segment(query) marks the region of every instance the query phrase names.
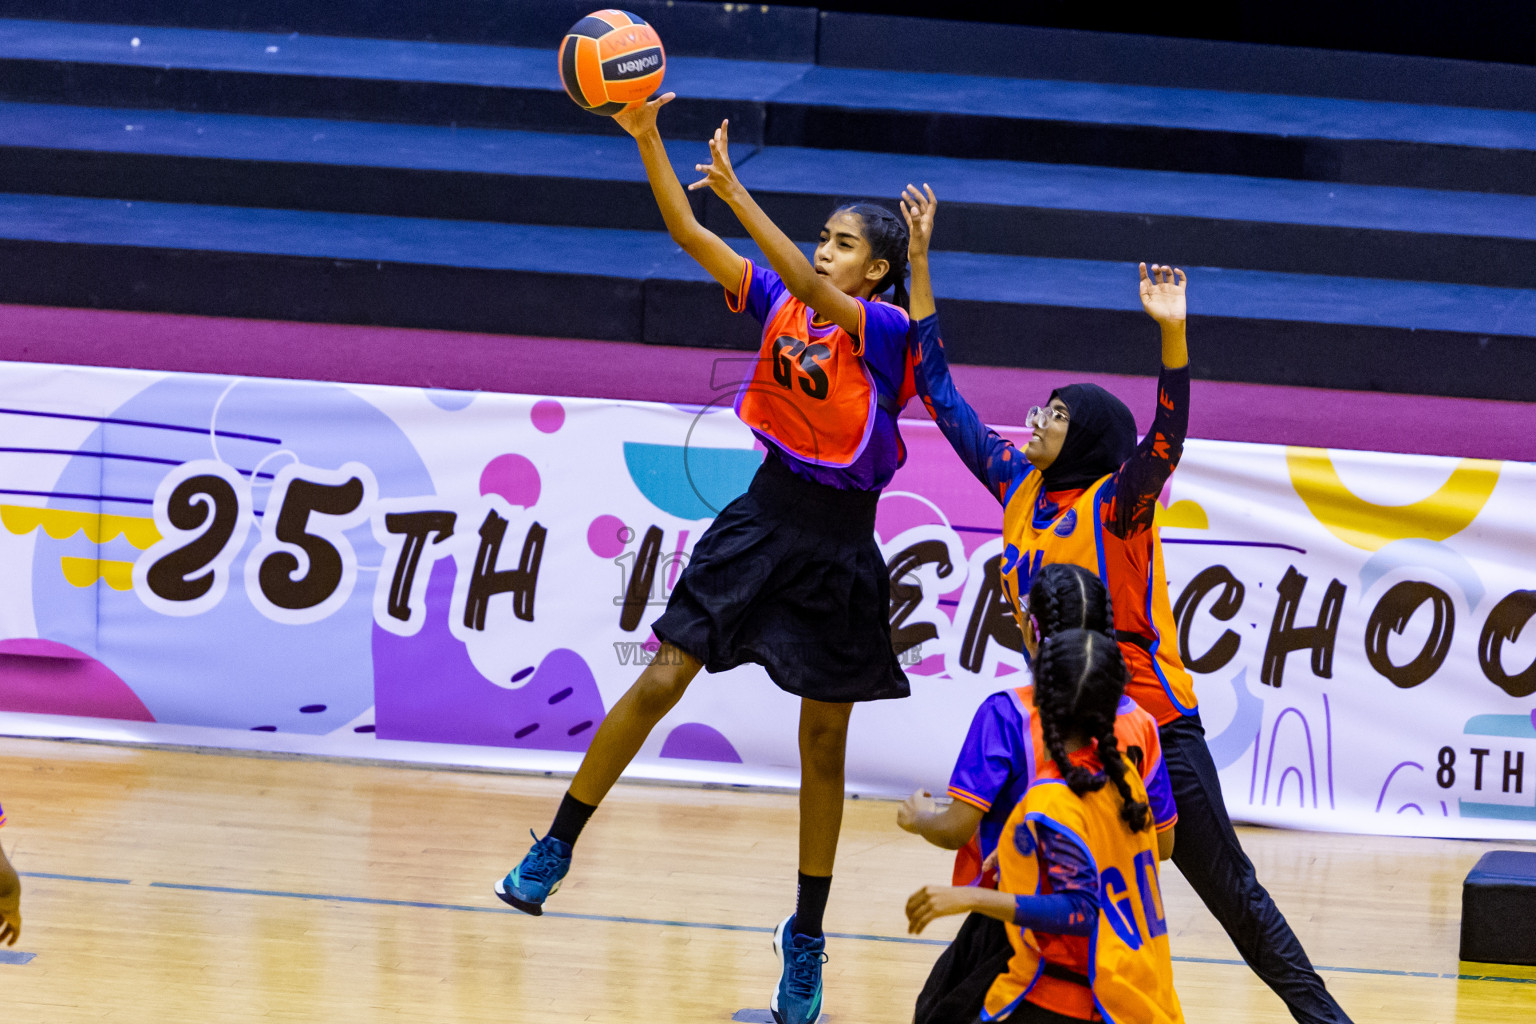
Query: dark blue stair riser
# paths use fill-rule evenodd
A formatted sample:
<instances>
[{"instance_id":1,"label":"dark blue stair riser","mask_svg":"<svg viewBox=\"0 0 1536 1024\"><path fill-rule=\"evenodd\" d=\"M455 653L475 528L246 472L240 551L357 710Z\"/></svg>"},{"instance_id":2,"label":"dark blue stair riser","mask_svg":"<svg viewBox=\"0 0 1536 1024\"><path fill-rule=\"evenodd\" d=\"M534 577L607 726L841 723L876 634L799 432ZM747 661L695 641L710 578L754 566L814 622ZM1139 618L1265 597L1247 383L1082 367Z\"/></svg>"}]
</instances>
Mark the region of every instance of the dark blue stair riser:
<instances>
[{"instance_id":1,"label":"dark blue stair riser","mask_svg":"<svg viewBox=\"0 0 1536 1024\"><path fill-rule=\"evenodd\" d=\"M770 101L764 144L970 158L1076 164L1379 185L1536 195L1536 150L1502 150L1385 140L1319 138L1169 127L1044 120L931 112L884 111Z\"/></svg>"},{"instance_id":2,"label":"dark blue stair riser","mask_svg":"<svg viewBox=\"0 0 1536 1024\"><path fill-rule=\"evenodd\" d=\"M563 91L540 87L514 88L455 83L269 74L254 72L0 58L0 100L208 112L520 129L583 134L608 134L619 131L610 119L578 108ZM682 97L667 106L667 130L673 138L708 137L726 117L731 120L732 139L755 145L762 141L766 105L757 101Z\"/></svg>"},{"instance_id":3,"label":"dark blue stair riser","mask_svg":"<svg viewBox=\"0 0 1536 1024\"><path fill-rule=\"evenodd\" d=\"M637 340L642 309L642 280L636 279L301 257L0 240L0 302L123 310L588 338L598 340Z\"/></svg>"},{"instance_id":4,"label":"dark blue stair riser","mask_svg":"<svg viewBox=\"0 0 1536 1024\"><path fill-rule=\"evenodd\" d=\"M751 350L757 343L754 324L726 312L719 287L714 282L492 270L331 259L0 240L0 302L575 337ZM1517 400L1529 400L1529 382L1536 377L1536 343L1522 338L1340 325L1201 317L1192 329L1192 366L1200 379ZM1141 312L956 300L942 302L947 345L955 362L1057 369L1070 372L1150 373L1157 362L1155 336Z\"/></svg>"},{"instance_id":5,"label":"dark blue stair riser","mask_svg":"<svg viewBox=\"0 0 1536 1024\"><path fill-rule=\"evenodd\" d=\"M27 148L0 148L0 192L311 210L512 223L665 230L648 185L638 181L595 180L578 176L508 175L452 171ZM1536 241L1346 227L947 202L935 248L957 251L1137 262L1151 254L1169 263L1300 273L1536 288ZM756 200L797 242L815 240L828 213L841 204L871 197L756 191ZM705 225L725 237L745 237L740 221L718 199L698 191L689 195ZM873 198L893 206L893 196Z\"/></svg>"},{"instance_id":6,"label":"dark blue stair riser","mask_svg":"<svg viewBox=\"0 0 1536 1024\"><path fill-rule=\"evenodd\" d=\"M877 14L829 12L822 17L816 61L823 66L1077 81L1299 95L1499 109L1536 110L1536 67L1376 53L1239 43L1098 31L1086 32L1018 25L991 25ZM920 47L911 44L917 34L924 40Z\"/></svg>"},{"instance_id":7,"label":"dark blue stair riser","mask_svg":"<svg viewBox=\"0 0 1536 1024\"><path fill-rule=\"evenodd\" d=\"M1191 366L1194 379L1525 401L1530 401L1530 381L1536 378L1536 345L1528 338L1464 334L1441 331L1201 316L1191 321ZM1143 312L952 300L940 300L947 350L954 362L1108 373L1154 373L1157 365L1156 335ZM1048 396L1029 396L1031 405Z\"/></svg>"},{"instance_id":8,"label":"dark blue stair riser","mask_svg":"<svg viewBox=\"0 0 1536 1024\"><path fill-rule=\"evenodd\" d=\"M0 17L164 27L174 27L506 45L555 49L570 26L601 5L597 0L430 0L246 0L210 3L206 0L0 0ZM809 63L815 59L818 12L810 7L669 0L627 0L618 6L655 25L669 54Z\"/></svg>"},{"instance_id":9,"label":"dark blue stair riser","mask_svg":"<svg viewBox=\"0 0 1536 1024\"><path fill-rule=\"evenodd\" d=\"M475 221L663 231L666 227L646 182L385 167L203 158L149 154L0 147L0 192L353 213ZM696 215L703 215L703 194L689 193Z\"/></svg>"},{"instance_id":10,"label":"dark blue stair riser","mask_svg":"<svg viewBox=\"0 0 1536 1024\"><path fill-rule=\"evenodd\" d=\"M934 236L935 250L1134 262L1153 258L1166 263L1296 273L1536 288L1536 241L1318 225L1294 224L1113 212L945 202ZM754 199L796 241L816 240L828 215L839 205L871 197L753 191ZM711 195L705 202L705 225L724 237L745 237L745 230L726 205ZM895 197L872 197L874 201L895 209Z\"/></svg>"},{"instance_id":11,"label":"dark blue stair riser","mask_svg":"<svg viewBox=\"0 0 1536 1024\"><path fill-rule=\"evenodd\" d=\"M707 137L725 117L731 119L733 139L746 143L1167 170L1536 195L1536 151L1375 140L1292 137L1235 131L1104 124L929 112L883 111L782 102L682 97L668 106L667 130L671 138ZM523 88L30 60L0 60L0 99L92 105L527 129L573 133L611 133L612 123L580 110L560 91L542 87Z\"/></svg>"}]
</instances>

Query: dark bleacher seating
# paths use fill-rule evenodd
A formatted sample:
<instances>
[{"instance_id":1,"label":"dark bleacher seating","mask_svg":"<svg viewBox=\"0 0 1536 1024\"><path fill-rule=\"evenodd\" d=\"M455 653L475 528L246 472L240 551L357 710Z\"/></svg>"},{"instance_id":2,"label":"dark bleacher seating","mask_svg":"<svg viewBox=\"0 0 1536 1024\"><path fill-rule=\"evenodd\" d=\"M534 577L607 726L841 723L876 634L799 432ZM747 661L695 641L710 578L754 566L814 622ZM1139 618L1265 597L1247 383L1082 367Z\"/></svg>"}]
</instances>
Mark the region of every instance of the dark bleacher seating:
<instances>
[{"instance_id":1,"label":"dark bleacher seating","mask_svg":"<svg viewBox=\"0 0 1536 1024\"><path fill-rule=\"evenodd\" d=\"M1536 109L1495 109L1486 97L1519 96L1532 70L1405 58L1362 59L1379 73L1353 82L1335 54L1297 77L1297 95L1264 93L1306 62L1280 48L1007 29L1028 44L1016 68L1003 67L998 46L960 47L955 25L933 26L948 71L891 69L901 20L825 14L817 34L803 9L654 3L645 9L673 48L667 84L684 96L664 114L673 157L686 180L718 118L730 116L736 165L762 203L796 238L810 240L835 202L872 196L890 201L907 181L932 181L944 200L933 267L952 353L958 360L1089 372L1145 366L1146 326L1134 296L1134 260L1178 261L1197 276L1192 311L1221 343L1197 348L1195 372L1205 378L1496 398L1527 399L1536 352ZM154 6L166 28L34 19L0 23L0 300L741 347L754 332L724 312L717 288L665 238L631 143L608 121L579 111L559 90L551 48L571 5L526 3L474 27L481 0L381 5L373 22L350 0L318 10L292 2L193 4ZM1413 70L1418 98L1438 73L1449 96L1484 95L1478 108L1389 103L1391 70ZM53 17L151 16L141 0L63 0ZM695 208L710 227L736 239L743 232L720 202L698 194ZM0 0L0 14L41 14L24 0ZM712 36L687 19L696 15L718 26Z\"/></svg>"},{"instance_id":2,"label":"dark bleacher seating","mask_svg":"<svg viewBox=\"0 0 1536 1024\"><path fill-rule=\"evenodd\" d=\"M944 196L939 246L967 252L1133 261L1154 250L1171 262L1343 276L1368 268L1374 277L1536 288L1536 198L1092 167L738 145L733 160L757 199L794 238L813 238L830 208L850 198L894 196L909 181L932 182ZM663 228L632 144L621 135L601 136L13 103L0 105L0 191L648 230ZM722 235L741 237L745 232L721 202L697 193L707 224ZM708 150L691 138L670 147L679 175L687 178Z\"/></svg>"}]
</instances>

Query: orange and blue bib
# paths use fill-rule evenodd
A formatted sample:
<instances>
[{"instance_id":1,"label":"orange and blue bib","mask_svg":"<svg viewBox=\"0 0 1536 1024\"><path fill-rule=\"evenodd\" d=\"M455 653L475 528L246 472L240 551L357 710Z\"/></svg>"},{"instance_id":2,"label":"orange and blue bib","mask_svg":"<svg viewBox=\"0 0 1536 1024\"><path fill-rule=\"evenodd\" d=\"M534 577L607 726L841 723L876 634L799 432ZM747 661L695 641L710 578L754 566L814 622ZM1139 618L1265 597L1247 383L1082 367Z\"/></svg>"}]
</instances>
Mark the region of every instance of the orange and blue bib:
<instances>
[{"instance_id":1,"label":"orange and blue bib","mask_svg":"<svg viewBox=\"0 0 1536 1024\"><path fill-rule=\"evenodd\" d=\"M1058 506L1041 494L1042 473L1031 472L1017 478L1004 498L1004 553L1000 566L1003 588L1022 626L1024 615L1022 603L1034 574L1045 564L1066 563L1079 565L1098 575L1108 588L1114 612L1114 626L1128 672L1127 693L1162 725L1194 711L1197 706L1192 677L1178 656L1176 624L1171 609L1157 525L1127 542L1105 529L1105 509L1113 477L1108 475L1083 490L1070 505Z\"/></svg>"},{"instance_id":2,"label":"orange and blue bib","mask_svg":"<svg viewBox=\"0 0 1536 1024\"><path fill-rule=\"evenodd\" d=\"M1086 963L1062 954L1071 947L1056 936L1042 935L1010 923L1005 927L1015 952L1006 971L994 981L985 998L982 1020L1006 1018L1025 998L1055 1012L1087 1019L1095 1012L1110 1024L1182 1024L1182 1010L1173 985L1170 949L1153 830L1132 833L1120 816L1121 796L1111 784L1079 797L1063 782L1051 764L1031 787L1008 821L999 849L1003 891L1023 895L1042 894L1046 871L1039 858L1041 830L1046 829L1076 845L1091 864L1098 881L1099 915L1088 945ZM1086 975L1092 1005L1070 1005L1071 989L1084 990L1055 976L1064 973ZM1133 772L1126 776L1136 799L1146 799L1140 779ZM1096 756L1083 759L1086 767L1099 768ZM1053 981L1058 991L1046 997Z\"/></svg>"}]
</instances>

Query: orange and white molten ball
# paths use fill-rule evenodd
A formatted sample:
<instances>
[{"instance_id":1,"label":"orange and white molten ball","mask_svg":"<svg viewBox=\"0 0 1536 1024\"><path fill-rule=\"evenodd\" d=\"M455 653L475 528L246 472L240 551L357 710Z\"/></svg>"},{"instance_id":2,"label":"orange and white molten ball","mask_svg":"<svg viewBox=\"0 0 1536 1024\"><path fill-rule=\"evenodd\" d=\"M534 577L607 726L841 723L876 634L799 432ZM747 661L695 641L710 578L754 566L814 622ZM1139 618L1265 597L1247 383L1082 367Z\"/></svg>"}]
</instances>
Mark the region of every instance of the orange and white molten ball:
<instances>
[{"instance_id":1,"label":"orange and white molten ball","mask_svg":"<svg viewBox=\"0 0 1536 1024\"><path fill-rule=\"evenodd\" d=\"M560 77L565 90L578 105L596 114L611 115L642 103L657 91L664 77L666 58L660 38L650 25L633 14L614 9L594 11L576 23L563 39L559 52Z\"/></svg>"}]
</instances>

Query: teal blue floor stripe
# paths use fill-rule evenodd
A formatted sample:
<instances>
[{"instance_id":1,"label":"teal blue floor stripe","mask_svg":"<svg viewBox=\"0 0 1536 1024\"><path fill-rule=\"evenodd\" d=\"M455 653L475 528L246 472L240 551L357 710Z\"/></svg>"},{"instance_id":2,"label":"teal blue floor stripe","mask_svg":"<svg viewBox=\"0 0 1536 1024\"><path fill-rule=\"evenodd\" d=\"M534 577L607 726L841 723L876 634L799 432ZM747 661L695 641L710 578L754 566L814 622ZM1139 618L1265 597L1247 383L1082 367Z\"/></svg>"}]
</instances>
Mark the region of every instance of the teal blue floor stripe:
<instances>
[{"instance_id":1,"label":"teal blue floor stripe","mask_svg":"<svg viewBox=\"0 0 1536 1024\"><path fill-rule=\"evenodd\" d=\"M24 965L30 962L37 955L30 952L15 951L6 949L8 950L0 950L0 964L20 965Z\"/></svg>"},{"instance_id":2,"label":"teal blue floor stripe","mask_svg":"<svg viewBox=\"0 0 1536 1024\"><path fill-rule=\"evenodd\" d=\"M514 909L488 905L471 905L314 893L167 882L150 882L150 887L174 890L271 897L326 902L498 914L518 914ZM549 911L543 916L562 919L766 934L771 934L773 927L559 912ZM1414 971L1374 968L1314 965L1316 970L1323 972L1536 985L1536 979L1454 972ZM948 945L947 940L900 936L828 932L829 939L940 946ZM130 884L128 880L31 872L22 872L24 876L113 884ZM1172 959L1177 962L1245 967L1243 960L1174 955ZM13 954L27 959L18 961L0 961L26 963L34 954Z\"/></svg>"},{"instance_id":3,"label":"teal blue floor stripe","mask_svg":"<svg viewBox=\"0 0 1536 1024\"><path fill-rule=\"evenodd\" d=\"M85 876L29 871L21 871L17 874L26 877L86 882L93 883L126 885L131 884L131 880L105 877Z\"/></svg>"},{"instance_id":4,"label":"teal blue floor stripe","mask_svg":"<svg viewBox=\"0 0 1536 1024\"><path fill-rule=\"evenodd\" d=\"M164 882L151 882L150 887L232 894L266 896L317 901L352 903L483 913L519 913L513 909L498 906L478 906L338 895L252 889ZM543 916L551 918L740 932L772 934L774 927L643 918L611 915L597 915L547 911ZM829 938L944 946L949 944L944 940L832 932L827 934Z\"/></svg>"}]
</instances>

